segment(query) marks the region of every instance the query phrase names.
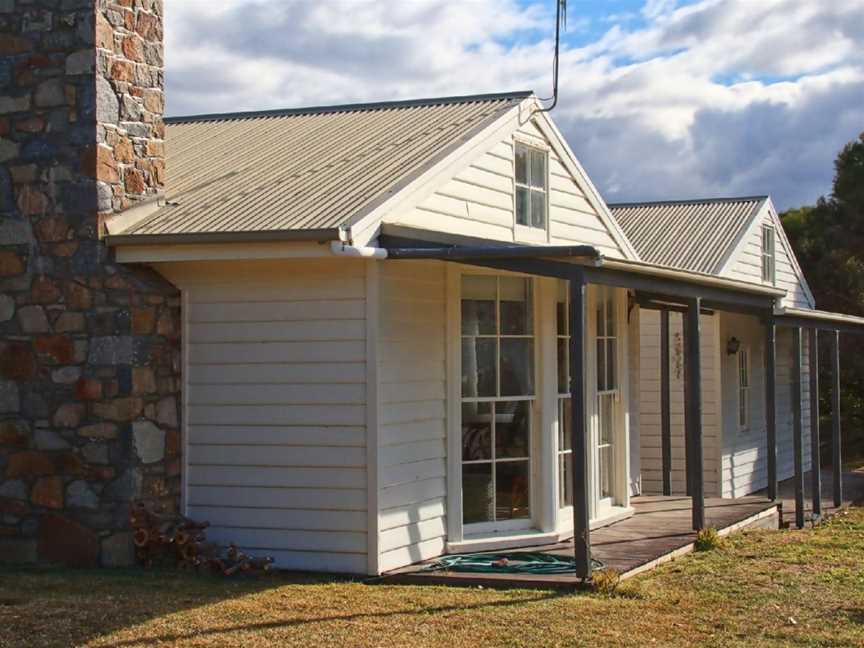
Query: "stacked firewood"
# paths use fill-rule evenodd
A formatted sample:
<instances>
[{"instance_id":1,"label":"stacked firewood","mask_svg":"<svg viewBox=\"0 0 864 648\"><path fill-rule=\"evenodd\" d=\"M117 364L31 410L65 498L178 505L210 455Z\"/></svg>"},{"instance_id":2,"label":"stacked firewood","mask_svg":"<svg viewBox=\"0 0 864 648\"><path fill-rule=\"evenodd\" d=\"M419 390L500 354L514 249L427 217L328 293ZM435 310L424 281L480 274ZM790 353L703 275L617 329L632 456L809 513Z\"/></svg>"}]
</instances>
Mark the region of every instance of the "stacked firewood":
<instances>
[{"instance_id":1,"label":"stacked firewood","mask_svg":"<svg viewBox=\"0 0 864 648\"><path fill-rule=\"evenodd\" d=\"M148 568L156 562L173 562L179 569L208 569L228 576L241 572L269 572L273 561L272 557L252 557L239 550L236 545L230 544L226 550L215 543L207 541L205 531L210 523L196 521L178 514L167 513L162 509L137 500L131 503L129 520L132 528L137 561Z\"/></svg>"}]
</instances>

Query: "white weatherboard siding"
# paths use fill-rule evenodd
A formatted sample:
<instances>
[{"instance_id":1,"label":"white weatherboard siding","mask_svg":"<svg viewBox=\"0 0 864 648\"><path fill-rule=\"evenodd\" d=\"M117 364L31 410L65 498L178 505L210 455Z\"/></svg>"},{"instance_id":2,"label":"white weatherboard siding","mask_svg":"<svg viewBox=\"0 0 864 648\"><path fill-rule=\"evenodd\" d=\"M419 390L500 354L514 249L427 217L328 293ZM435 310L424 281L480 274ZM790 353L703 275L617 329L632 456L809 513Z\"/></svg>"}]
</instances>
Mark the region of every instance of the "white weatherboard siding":
<instances>
[{"instance_id":1,"label":"white weatherboard siding","mask_svg":"<svg viewBox=\"0 0 864 648\"><path fill-rule=\"evenodd\" d=\"M654 310L640 309L639 380L640 385L639 432L642 490L643 494L662 494L662 447L660 407L660 313ZM701 315L703 461L705 495L712 496L719 494L719 454L721 438L720 383L717 347L718 334L716 317ZM670 316L670 393L672 450L672 493L677 494L686 492L685 447L684 440L684 352L681 315L673 312Z\"/></svg>"},{"instance_id":2,"label":"white weatherboard siding","mask_svg":"<svg viewBox=\"0 0 864 648\"><path fill-rule=\"evenodd\" d=\"M750 349L751 361L751 424L744 429L739 429L737 422L738 394L737 357L724 354L723 369L723 403L729 415L724 422L724 440L722 460L722 497L740 497L767 487L767 477L765 411L764 328L756 318L723 313L721 317L721 340L724 344L732 335L742 341L742 346ZM778 478L782 480L794 476L793 430L791 397L793 392L791 381L793 356L791 330L779 328L777 339L777 409L776 420L777 430ZM803 347L802 380L802 425L804 437L804 470L809 470L811 458L809 435L809 380L808 343L805 335Z\"/></svg>"},{"instance_id":3,"label":"white weatherboard siding","mask_svg":"<svg viewBox=\"0 0 864 648\"><path fill-rule=\"evenodd\" d=\"M629 478L630 496L641 495L642 489L641 459L640 452L640 426L641 422L640 407L641 396L640 391L640 341L640 331L642 312L638 309L634 309L630 315L628 336L629 374L629 436L630 474Z\"/></svg>"},{"instance_id":4,"label":"white weatherboard siding","mask_svg":"<svg viewBox=\"0 0 864 648\"><path fill-rule=\"evenodd\" d=\"M219 543L234 542L255 555L273 555L279 568L361 573L367 572L366 376L364 262L344 259L292 261L174 264L159 268L185 292L185 346L186 468L184 500L187 515L211 522L207 537Z\"/></svg>"},{"instance_id":5,"label":"white weatherboard siding","mask_svg":"<svg viewBox=\"0 0 864 648\"><path fill-rule=\"evenodd\" d=\"M719 273L724 276L754 283L762 283L761 265L762 261L762 225L769 225L775 228L776 270L776 287L788 291L781 301L784 306L803 308L813 308L808 288L801 280L792 251L779 220L770 204L766 204L750 227L725 268Z\"/></svg>"},{"instance_id":6,"label":"white weatherboard siding","mask_svg":"<svg viewBox=\"0 0 864 648\"><path fill-rule=\"evenodd\" d=\"M384 571L442 554L445 548L446 534L445 502L446 498L445 383L445 298L446 294L445 263L400 261L383 263L380 267L380 316L378 347L381 400L379 432L379 535L380 569Z\"/></svg>"},{"instance_id":7,"label":"white weatherboard siding","mask_svg":"<svg viewBox=\"0 0 864 648\"><path fill-rule=\"evenodd\" d=\"M508 242L548 242L539 240L523 241L517 237L514 213L514 136L528 144L535 144L549 149L549 244L592 244L605 255L616 258L625 257L603 219L586 197L585 191L565 166L542 132L531 120L508 133L486 151L478 154L472 162L411 209L387 215L386 222L411 227Z\"/></svg>"}]
</instances>

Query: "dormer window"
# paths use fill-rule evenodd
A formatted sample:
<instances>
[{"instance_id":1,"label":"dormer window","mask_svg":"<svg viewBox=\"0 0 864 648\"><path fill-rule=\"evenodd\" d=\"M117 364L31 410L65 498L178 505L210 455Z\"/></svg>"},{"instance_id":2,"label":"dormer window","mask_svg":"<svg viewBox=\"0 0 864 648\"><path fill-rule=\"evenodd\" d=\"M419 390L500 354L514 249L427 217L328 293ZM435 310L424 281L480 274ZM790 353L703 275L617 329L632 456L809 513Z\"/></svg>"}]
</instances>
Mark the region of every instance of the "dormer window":
<instances>
[{"instance_id":1,"label":"dormer window","mask_svg":"<svg viewBox=\"0 0 864 648\"><path fill-rule=\"evenodd\" d=\"M517 142L515 148L516 225L546 231L547 223L547 189L548 185L547 164L547 155L546 151Z\"/></svg>"},{"instance_id":2,"label":"dormer window","mask_svg":"<svg viewBox=\"0 0 864 648\"><path fill-rule=\"evenodd\" d=\"M763 282L775 284L775 232L773 227L768 225L762 225L762 277Z\"/></svg>"}]
</instances>

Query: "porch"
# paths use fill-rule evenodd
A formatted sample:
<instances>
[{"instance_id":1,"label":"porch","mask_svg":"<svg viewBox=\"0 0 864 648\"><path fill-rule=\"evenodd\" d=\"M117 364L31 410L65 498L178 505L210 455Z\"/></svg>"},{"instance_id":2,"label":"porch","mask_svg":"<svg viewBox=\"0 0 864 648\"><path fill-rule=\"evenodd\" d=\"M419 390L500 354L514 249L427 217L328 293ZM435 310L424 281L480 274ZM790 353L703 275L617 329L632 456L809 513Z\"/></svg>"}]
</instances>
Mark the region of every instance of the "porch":
<instances>
[{"instance_id":1,"label":"porch","mask_svg":"<svg viewBox=\"0 0 864 648\"><path fill-rule=\"evenodd\" d=\"M696 536L692 528L692 501L688 496L638 496L630 501L635 513L631 517L591 532L591 556L620 573L623 578L628 578L692 551ZM426 571L426 567L436 560L430 560L386 573L382 578L384 583L419 584L435 584L469 586L542 588L573 587L583 582L575 573L550 575L473 573L445 571ZM778 528L781 505L763 496L748 496L736 499L705 498L706 525L716 528L722 535L747 527ZM572 560L574 549L572 539L564 542L522 548L514 551L548 553Z\"/></svg>"},{"instance_id":2,"label":"porch","mask_svg":"<svg viewBox=\"0 0 864 648\"><path fill-rule=\"evenodd\" d=\"M631 517L590 532L592 557L620 573L622 579L629 578L693 551L696 533L692 528L692 500L685 496L639 496L630 500L634 513ZM713 527L723 536L746 529L763 528L775 529L782 525L795 526L795 478L779 482L779 499L773 502L763 493L737 498L705 498L705 527ZM386 583L500 587L561 588L577 586L583 581L574 574L543 575L470 573L424 570L434 559L385 573L381 580ZM842 508L864 500L864 468L843 474ZM514 551L548 553L572 560L574 550L572 539L564 542L522 548ZM823 515L830 515L841 509L834 505L831 471L823 471ZM812 476L807 472L804 479L808 484Z\"/></svg>"}]
</instances>

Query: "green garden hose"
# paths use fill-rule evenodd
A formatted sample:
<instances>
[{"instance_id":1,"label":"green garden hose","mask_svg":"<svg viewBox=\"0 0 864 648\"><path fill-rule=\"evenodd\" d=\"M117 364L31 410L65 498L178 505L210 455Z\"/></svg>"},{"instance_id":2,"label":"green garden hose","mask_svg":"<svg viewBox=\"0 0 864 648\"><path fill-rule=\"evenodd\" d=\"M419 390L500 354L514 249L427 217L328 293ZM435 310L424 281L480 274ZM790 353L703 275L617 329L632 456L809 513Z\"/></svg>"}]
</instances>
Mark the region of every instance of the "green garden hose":
<instances>
[{"instance_id":1,"label":"green garden hose","mask_svg":"<svg viewBox=\"0 0 864 648\"><path fill-rule=\"evenodd\" d=\"M509 552L507 553L489 553L457 554L444 556L423 568L423 571L452 571L457 572L514 574L519 573L541 575L568 574L575 571L575 563L573 559L552 554L528 552ZM606 566L600 561L592 559L592 566L593 570L602 569Z\"/></svg>"}]
</instances>

